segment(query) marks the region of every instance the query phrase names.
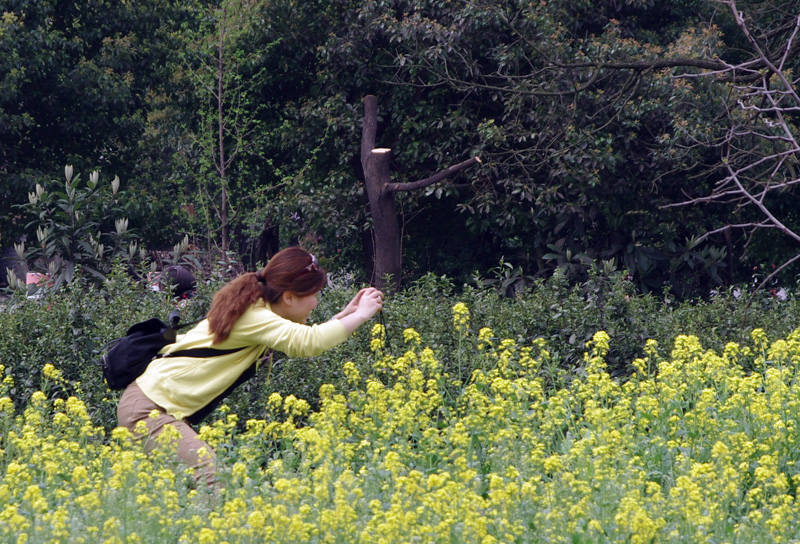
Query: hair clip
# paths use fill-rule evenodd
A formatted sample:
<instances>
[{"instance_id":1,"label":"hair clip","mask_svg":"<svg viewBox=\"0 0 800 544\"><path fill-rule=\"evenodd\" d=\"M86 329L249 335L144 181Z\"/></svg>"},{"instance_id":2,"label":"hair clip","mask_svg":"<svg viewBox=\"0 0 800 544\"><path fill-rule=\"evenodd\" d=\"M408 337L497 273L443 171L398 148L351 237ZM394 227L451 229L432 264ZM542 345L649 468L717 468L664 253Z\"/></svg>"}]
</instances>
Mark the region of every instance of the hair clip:
<instances>
[{"instance_id":1,"label":"hair clip","mask_svg":"<svg viewBox=\"0 0 800 544\"><path fill-rule=\"evenodd\" d=\"M311 263L304 268L304 271L310 271L314 270L318 271L319 269L319 264L317 259L313 254L309 253L309 255L311 258Z\"/></svg>"}]
</instances>

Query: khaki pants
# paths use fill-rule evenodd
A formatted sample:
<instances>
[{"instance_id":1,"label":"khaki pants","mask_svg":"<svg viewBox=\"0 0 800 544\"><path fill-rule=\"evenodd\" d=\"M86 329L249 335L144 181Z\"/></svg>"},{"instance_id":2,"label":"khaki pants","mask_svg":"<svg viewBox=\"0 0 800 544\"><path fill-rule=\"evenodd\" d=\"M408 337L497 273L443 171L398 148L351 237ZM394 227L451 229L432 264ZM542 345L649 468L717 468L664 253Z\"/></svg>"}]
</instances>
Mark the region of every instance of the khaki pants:
<instances>
[{"instance_id":1,"label":"khaki pants","mask_svg":"<svg viewBox=\"0 0 800 544\"><path fill-rule=\"evenodd\" d=\"M153 450L157 444L155 439L164 429L166 425L170 425L176 429L180 436L176 445L177 455L180 459L195 470L195 476L198 482L203 482L210 488L214 488L216 483L215 474L216 455L210 447L203 441L199 439L197 434L186 421L177 419L166 413L164 409L157 405L146 396L134 381L124 390L118 405L117 412L119 425L126 427L133 433L138 421L146 422L148 432L147 436L137 435L145 441L145 448L148 452ZM153 410L160 412L157 417L149 417ZM201 455L197 452L202 448L206 449Z\"/></svg>"}]
</instances>

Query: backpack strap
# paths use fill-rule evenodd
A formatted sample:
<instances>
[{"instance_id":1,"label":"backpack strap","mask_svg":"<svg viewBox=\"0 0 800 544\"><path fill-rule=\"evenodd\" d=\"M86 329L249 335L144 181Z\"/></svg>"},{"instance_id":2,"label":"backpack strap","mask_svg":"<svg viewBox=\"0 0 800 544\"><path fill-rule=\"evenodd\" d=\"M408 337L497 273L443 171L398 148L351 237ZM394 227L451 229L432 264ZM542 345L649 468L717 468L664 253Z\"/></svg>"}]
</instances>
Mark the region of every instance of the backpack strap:
<instances>
[{"instance_id":1,"label":"backpack strap","mask_svg":"<svg viewBox=\"0 0 800 544\"><path fill-rule=\"evenodd\" d=\"M193 425L197 425L208 415L215 410L217 406L239 386L250 379L255 376L259 361L258 356L255 361L223 392L203 407L196 412L184 418ZM156 355L156 358L183 357L202 358L206 358L225 355L237 352L250 346L243 346L243 347L227 349L205 348L193 348L177 351L172 353Z\"/></svg>"},{"instance_id":2,"label":"backpack strap","mask_svg":"<svg viewBox=\"0 0 800 544\"><path fill-rule=\"evenodd\" d=\"M217 408L221 402L231 394L236 388L255 376L258 360L258 358L238 377L236 381L232 384L223 392L203 407L196 412L185 418L190 424L195 425L199 424L202 420Z\"/></svg>"},{"instance_id":3,"label":"backpack strap","mask_svg":"<svg viewBox=\"0 0 800 544\"><path fill-rule=\"evenodd\" d=\"M207 348L192 348L178 351L166 354L160 354L155 357L157 358L182 357L203 358L207 358L225 355L237 352L248 346L243 346L238 348L225 349Z\"/></svg>"}]
</instances>

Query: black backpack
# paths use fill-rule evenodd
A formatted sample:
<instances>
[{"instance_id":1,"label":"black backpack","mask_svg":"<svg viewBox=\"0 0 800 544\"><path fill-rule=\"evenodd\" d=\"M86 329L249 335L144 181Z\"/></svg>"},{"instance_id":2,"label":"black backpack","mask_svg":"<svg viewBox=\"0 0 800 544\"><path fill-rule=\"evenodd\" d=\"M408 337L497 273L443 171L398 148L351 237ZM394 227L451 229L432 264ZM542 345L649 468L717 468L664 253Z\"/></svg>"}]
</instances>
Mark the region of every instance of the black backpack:
<instances>
[{"instance_id":1,"label":"black backpack","mask_svg":"<svg viewBox=\"0 0 800 544\"><path fill-rule=\"evenodd\" d=\"M116 390L124 389L139 376L143 373L146 368L164 346L175 342L178 330L196 323L188 323L178 328L179 316L175 310L169 315L169 324L165 323L156 317L135 324L128 329L125 336L116 339L109 343L99 361L106 381L109 387Z\"/></svg>"},{"instance_id":2,"label":"black backpack","mask_svg":"<svg viewBox=\"0 0 800 544\"><path fill-rule=\"evenodd\" d=\"M100 360L100 364L107 384L112 389L119 390L124 389L143 373L152 360L159 357L174 357L179 356L204 358L227 354L240 351L243 347L222 350L213 348L195 348L177 351L163 356L158 353L164 346L175 342L177 331L195 324L200 320L178 326L179 315L176 310L169 315L169 325L156 317L135 324L127 330L126 335L110 342ZM214 410L216 406L238 386L255 375L257 365L255 361L228 389L199 411L186 419L192 423L197 423Z\"/></svg>"}]
</instances>

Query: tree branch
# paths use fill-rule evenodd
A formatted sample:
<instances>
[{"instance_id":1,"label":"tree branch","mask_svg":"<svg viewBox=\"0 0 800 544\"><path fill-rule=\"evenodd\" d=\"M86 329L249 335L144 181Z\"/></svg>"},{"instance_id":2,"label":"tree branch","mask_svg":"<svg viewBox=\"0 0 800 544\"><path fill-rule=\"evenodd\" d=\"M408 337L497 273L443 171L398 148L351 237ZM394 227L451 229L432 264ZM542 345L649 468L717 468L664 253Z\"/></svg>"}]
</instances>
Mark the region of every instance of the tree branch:
<instances>
[{"instance_id":1,"label":"tree branch","mask_svg":"<svg viewBox=\"0 0 800 544\"><path fill-rule=\"evenodd\" d=\"M449 167L427 178L413 182L401 183L390 183L386 185L385 190L393 192L410 191L426 187L458 172L463 169L468 167L476 163L481 163L480 158L476 156L455 165Z\"/></svg>"},{"instance_id":2,"label":"tree branch","mask_svg":"<svg viewBox=\"0 0 800 544\"><path fill-rule=\"evenodd\" d=\"M735 229L746 229L773 228L777 228L775 225L765 222L753 223L731 224L715 229L704 234L696 239L695 242L699 243L716 234L718 234Z\"/></svg>"},{"instance_id":3,"label":"tree branch","mask_svg":"<svg viewBox=\"0 0 800 544\"><path fill-rule=\"evenodd\" d=\"M741 193L749 199L752 204L756 206L763 215L782 232L795 240L795 241L800 242L800 236L796 233L787 227L771 213L764 203L757 199L748 191L743 187L736 174L729 165L726 165L728 169L730 177L736 183Z\"/></svg>"},{"instance_id":4,"label":"tree branch","mask_svg":"<svg viewBox=\"0 0 800 544\"><path fill-rule=\"evenodd\" d=\"M728 0L724 3L727 3L740 29L743 33L767 68L777 75L786 88L792 95L796 101L800 102L800 98L794 91L791 84L787 81L782 71L776 67L766 53L762 49L757 40L752 35L749 28L744 20L743 14L738 9L735 0ZM791 44L794 38L795 32L787 43L787 48L791 49ZM797 19L797 24L800 24L800 15Z\"/></svg>"},{"instance_id":5,"label":"tree branch","mask_svg":"<svg viewBox=\"0 0 800 544\"><path fill-rule=\"evenodd\" d=\"M551 63L555 67L567 69L585 68L647 71L678 67L693 67L711 70L727 70L731 66L719 60L714 60L680 57L675 58L634 61L610 62L592 62L565 64Z\"/></svg>"}]
</instances>

